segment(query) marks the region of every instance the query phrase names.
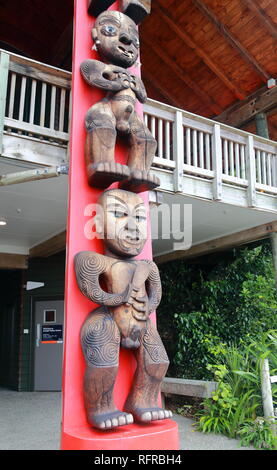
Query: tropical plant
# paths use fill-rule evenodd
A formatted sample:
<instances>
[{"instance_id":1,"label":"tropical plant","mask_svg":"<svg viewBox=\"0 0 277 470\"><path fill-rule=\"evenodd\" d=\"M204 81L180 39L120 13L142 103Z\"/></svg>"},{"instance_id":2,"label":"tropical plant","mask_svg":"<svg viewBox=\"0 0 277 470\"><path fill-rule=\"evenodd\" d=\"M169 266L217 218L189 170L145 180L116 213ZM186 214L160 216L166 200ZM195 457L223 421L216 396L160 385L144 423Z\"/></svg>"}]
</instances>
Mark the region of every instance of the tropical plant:
<instances>
[{"instance_id":1,"label":"tropical plant","mask_svg":"<svg viewBox=\"0 0 277 470\"><path fill-rule=\"evenodd\" d=\"M241 341L239 347L234 345L229 347L223 343L215 344L211 338L206 339L211 356L214 360L214 364L208 365L208 369L213 372L215 379L218 383L218 387L212 398L204 400L204 409L199 413L200 417L197 424L199 431L221 433L233 438L240 437L242 445L253 444L256 448L271 449L277 449L277 441L273 431L272 422L260 417L263 412L261 385L261 368L263 359L268 358L271 366L271 375L277 372L277 330L271 330L259 336L259 340ZM273 393L274 403L277 404L277 387L273 386Z\"/></svg>"}]
</instances>

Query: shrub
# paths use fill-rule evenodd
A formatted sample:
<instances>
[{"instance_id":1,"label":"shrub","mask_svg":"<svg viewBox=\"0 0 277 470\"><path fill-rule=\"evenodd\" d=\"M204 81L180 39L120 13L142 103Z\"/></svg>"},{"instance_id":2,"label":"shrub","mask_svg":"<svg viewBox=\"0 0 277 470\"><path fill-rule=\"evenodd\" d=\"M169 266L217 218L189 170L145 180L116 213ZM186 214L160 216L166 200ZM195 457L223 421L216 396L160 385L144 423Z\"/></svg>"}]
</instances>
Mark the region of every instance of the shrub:
<instances>
[{"instance_id":1,"label":"shrub","mask_svg":"<svg viewBox=\"0 0 277 470\"><path fill-rule=\"evenodd\" d=\"M170 357L171 363L169 374L180 377L196 379L211 379L212 373L207 368L209 353L207 338L211 341L225 343L229 345L237 343L242 339L254 338L271 328L277 328L277 303L272 258L269 242L265 241L256 246L235 250L227 256L222 256L215 267L189 265L182 260L162 265L160 269L164 295L158 313L158 326Z\"/></svg>"},{"instance_id":2,"label":"shrub","mask_svg":"<svg viewBox=\"0 0 277 470\"><path fill-rule=\"evenodd\" d=\"M271 330L259 336L259 341L241 341L239 347L233 346L229 347L224 344L220 343L215 346L209 338L207 344L214 362L207 368L212 371L215 379L218 383L218 387L212 398L204 401L204 410L199 413L200 417L197 427L204 432L222 433L232 438L240 438L242 446L253 444L255 448L264 449L277 449L277 438L273 431L272 423L263 417L263 409L261 385L261 368L263 359L268 358L271 368L271 376L277 373L277 331ZM273 395L275 406L277 403L277 386L273 384Z\"/></svg>"}]
</instances>

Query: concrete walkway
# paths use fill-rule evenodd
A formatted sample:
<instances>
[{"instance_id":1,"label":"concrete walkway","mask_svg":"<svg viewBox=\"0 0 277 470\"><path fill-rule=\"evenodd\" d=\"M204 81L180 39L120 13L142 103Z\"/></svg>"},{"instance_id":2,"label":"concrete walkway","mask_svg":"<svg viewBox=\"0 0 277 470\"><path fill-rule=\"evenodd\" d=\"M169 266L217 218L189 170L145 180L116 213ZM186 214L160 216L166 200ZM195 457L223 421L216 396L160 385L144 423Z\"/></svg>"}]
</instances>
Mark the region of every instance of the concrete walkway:
<instances>
[{"instance_id":1,"label":"concrete walkway","mask_svg":"<svg viewBox=\"0 0 277 470\"><path fill-rule=\"evenodd\" d=\"M59 450L61 414L61 394L57 392L16 392L4 389L0 389L0 450ZM192 420L174 414L174 420L178 422L180 436L181 450L250 450L250 448L239 447L239 441L219 435L205 434L195 431Z\"/></svg>"}]
</instances>

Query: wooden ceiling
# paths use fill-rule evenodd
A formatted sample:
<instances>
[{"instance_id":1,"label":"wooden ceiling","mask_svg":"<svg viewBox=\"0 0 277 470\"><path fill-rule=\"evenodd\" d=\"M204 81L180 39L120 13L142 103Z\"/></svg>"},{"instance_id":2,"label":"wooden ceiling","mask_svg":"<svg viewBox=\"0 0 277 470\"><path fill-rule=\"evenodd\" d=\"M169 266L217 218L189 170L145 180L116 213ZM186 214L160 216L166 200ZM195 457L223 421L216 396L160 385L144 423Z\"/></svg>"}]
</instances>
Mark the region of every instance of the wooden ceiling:
<instances>
[{"instance_id":1,"label":"wooden ceiling","mask_svg":"<svg viewBox=\"0 0 277 470\"><path fill-rule=\"evenodd\" d=\"M277 0L152 0L152 14L140 26L142 73L149 97L204 116L218 119L238 127L255 132L256 128L253 119L256 113L264 111L268 113L269 137L277 141L277 86L269 90L266 85L270 78L277 78ZM0 18L0 39L2 48L9 47L33 58L57 66L70 69L71 57L73 0L63 2L54 0L0 0L1 13Z\"/></svg>"}]
</instances>

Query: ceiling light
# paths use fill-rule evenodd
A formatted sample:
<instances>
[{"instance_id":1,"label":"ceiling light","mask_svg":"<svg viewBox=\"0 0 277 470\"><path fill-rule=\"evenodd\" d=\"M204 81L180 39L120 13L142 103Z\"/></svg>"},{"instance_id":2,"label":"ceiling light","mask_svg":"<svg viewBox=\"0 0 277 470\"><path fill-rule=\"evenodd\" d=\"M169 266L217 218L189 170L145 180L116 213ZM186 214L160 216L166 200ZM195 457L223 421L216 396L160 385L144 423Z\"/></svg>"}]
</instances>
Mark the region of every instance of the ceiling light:
<instances>
[{"instance_id":1,"label":"ceiling light","mask_svg":"<svg viewBox=\"0 0 277 470\"><path fill-rule=\"evenodd\" d=\"M0 218L0 226L6 226L7 224L7 222L5 218L1 217Z\"/></svg>"}]
</instances>

